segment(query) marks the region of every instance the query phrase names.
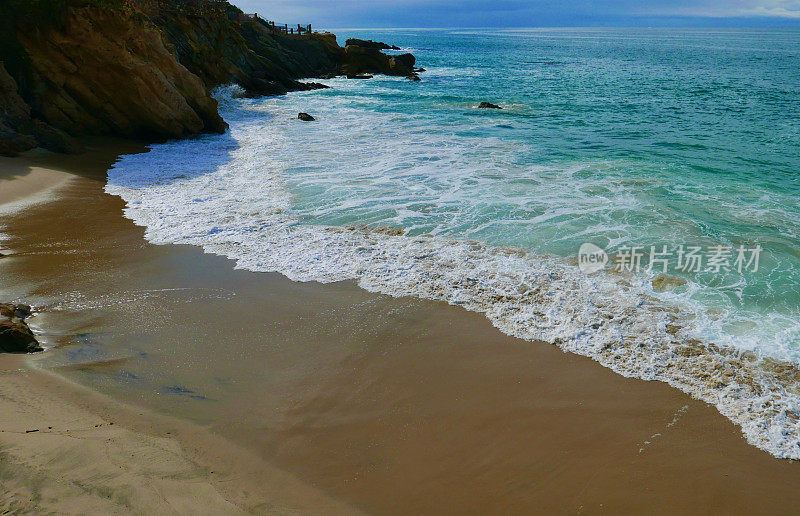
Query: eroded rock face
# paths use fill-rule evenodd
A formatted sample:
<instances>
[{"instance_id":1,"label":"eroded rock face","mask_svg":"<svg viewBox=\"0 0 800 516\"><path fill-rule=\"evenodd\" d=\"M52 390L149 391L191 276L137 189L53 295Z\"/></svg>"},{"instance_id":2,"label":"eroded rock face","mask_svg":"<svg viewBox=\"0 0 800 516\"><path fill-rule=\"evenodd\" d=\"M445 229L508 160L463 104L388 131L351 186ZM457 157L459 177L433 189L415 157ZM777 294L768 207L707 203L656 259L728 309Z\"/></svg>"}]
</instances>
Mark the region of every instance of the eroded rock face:
<instances>
[{"instance_id":1,"label":"eroded rock face","mask_svg":"<svg viewBox=\"0 0 800 516\"><path fill-rule=\"evenodd\" d=\"M337 71L341 57L341 50L333 34L323 33L300 36L289 36L274 32L259 23L246 22L241 24L233 21L224 16L189 17L174 13L163 13L154 18L154 22L163 32L168 45L174 52L179 62L196 75L210 88L224 84L235 83L241 86L251 95L283 94L289 91L309 89L307 85L296 80L303 77L320 77Z\"/></svg>"},{"instance_id":2,"label":"eroded rock face","mask_svg":"<svg viewBox=\"0 0 800 516\"><path fill-rule=\"evenodd\" d=\"M71 136L102 135L157 140L176 138L202 132L223 132L226 126L209 91L217 86L232 83L242 86L250 97L326 87L317 83L298 82L300 78L380 73L416 79L412 54L390 56L380 52L380 48L397 48L378 42L354 39L345 49L339 46L333 33L284 35L260 20L238 21L240 10L223 1L194 2L204 8L194 13L174 9L170 3L129 3L124 7L94 7L78 1L65 8L63 23L41 23L25 17L0 17L0 60L7 59L7 67L0 61L0 154L14 155L37 146L64 153L79 150Z\"/></svg>"},{"instance_id":3,"label":"eroded rock face","mask_svg":"<svg viewBox=\"0 0 800 516\"><path fill-rule=\"evenodd\" d=\"M13 156L38 146L58 152L72 152L79 149L77 144L63 132L43 122L31 118L30 108L20 95L15 81L6 71L4 63L0 60L0 155Z\"/></svg>"},{"instance_id":4,"label":"eroded rock face","mask_svg":"<svg viewBox=\"0 0 800 516\"><path fill-rule=\"evenodd\" d=\"M217 105L200 79L179 63L163 44L161 32L145 18L122 10L108 10L88 7L72 9L67 13L63 28L51 28L38 35L36 30L19 30L18 38L28 56L31 91L23 92L35 116L71 134L95 134L150 138L171 138L204 131L223 132L227 126L217 112Z\"/></svg>"},{"instance_id":5,"label":"eroded rock face","mask_svg":"<svg viewBox=\"0 0 800 516\"><path fill-rule=\"evenodd\" d=\"M0 303L0 352L11 353L29 353L42 351L33 333L23 319L31 315L31 308L26 305L17 305L5 303Z\"/></svg>"}]
</instances>

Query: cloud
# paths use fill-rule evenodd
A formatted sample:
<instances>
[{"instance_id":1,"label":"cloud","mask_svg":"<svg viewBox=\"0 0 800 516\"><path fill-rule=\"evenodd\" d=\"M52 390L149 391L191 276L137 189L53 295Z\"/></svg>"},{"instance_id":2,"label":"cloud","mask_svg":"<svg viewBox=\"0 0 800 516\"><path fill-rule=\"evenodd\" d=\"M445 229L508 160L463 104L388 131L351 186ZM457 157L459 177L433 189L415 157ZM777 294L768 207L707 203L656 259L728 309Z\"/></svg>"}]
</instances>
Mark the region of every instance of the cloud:
<instances>
[{"instance_id":1,"label":"cloud","mask_svg":"<svg viewBox=\"0 0 800 516\"><path fill-rule=\"evenodd\" d=\"M705 2L689 7L676 6L669 8L650 7L643 10L643 14L661 16L681 16L719 18L779 18L800 19L800 0L763 0L759 1L735 0L720 2Z\"/></svg>"},{"instance_id":2,"label":"cloud","mask_svg":"<svg viewBox=\"0 0 800 516\"><path fill-rule=\"evenodd\" d=\"M232 0L246 12L257 12L270 19L283 23L313 23L319 26L336 27L448 27L623 25L653 24L674 22L691 24L692 20L715 19L754 19L766 23L800 22L800 0L571 0L567 2L548 0L497 0L490 2L483 0L372 0L369 4L362 0Z\"/></svg>"}]
</instances>

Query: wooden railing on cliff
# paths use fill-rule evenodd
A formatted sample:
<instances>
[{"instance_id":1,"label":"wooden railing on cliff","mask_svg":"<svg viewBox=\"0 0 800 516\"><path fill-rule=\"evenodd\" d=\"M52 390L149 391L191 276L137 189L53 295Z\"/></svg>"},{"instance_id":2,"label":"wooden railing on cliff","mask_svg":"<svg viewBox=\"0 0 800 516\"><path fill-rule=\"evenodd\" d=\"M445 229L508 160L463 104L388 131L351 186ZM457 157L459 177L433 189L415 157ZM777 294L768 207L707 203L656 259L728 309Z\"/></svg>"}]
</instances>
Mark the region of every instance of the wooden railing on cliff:
<instances>
[{"instance_id":1,"label":"wooden railing on cliff","mask_svg":"<svg viewBox=\"0 0 800 516\"><path fill-rule=\"evenodd\" d=\"M305 25L290 26L289 24L283 23L279 23L261 18L257 13L252 14L238 13L236 20L242 23L256 23L274 32L289 35L299 35L312 33L312 28L311 24Z\"/></svg>"},{"instance_id":2,"label":"wooden railing on cliff","mask_svg":"<svg viewBox=\"0 0 800 516\"><path fill-rule=\"evenodd\" d=\"M161 13L173 13L177 12L194 16L224 16L240 23L253 23L276 33L287 35L304 35L313 33L311 24L305 25L297 24L296 26L285 23L280 23L262 18L256 13L250 14L244 13L237 8L230 5L227 0L123 0L129 5L143 12L154 15Z\"/></svg>"}]
</instances>

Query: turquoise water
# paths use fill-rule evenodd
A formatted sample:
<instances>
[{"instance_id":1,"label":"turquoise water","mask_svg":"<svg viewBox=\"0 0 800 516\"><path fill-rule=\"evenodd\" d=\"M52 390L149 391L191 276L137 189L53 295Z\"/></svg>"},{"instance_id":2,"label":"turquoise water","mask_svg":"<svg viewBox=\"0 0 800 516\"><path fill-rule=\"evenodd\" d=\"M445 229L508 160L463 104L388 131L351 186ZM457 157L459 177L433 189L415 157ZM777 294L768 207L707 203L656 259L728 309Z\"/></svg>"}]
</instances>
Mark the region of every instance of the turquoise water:
<instances>
[{"instance_id":1,"label":"turquoise water","mask_svg":"<svg viewBox=\"0 0 800 516\"><path fill-rule=\"evenodd\" d=\"M393 295L436 299L484 313L502 331L528 340L542 339L591 358L624 375L664 381L714 405L741 428L750 442L778 456L800 458L800 376L789 373L800 363L800 92L800 30L549 29L509 31L423 30L337 31L340 42L351 36L383 40L413 52L425 70L421 82L379 76L369 80L329 79L330 89L259 99L242 99L234 86L218 93L231 132L153 146L149 153L124 157L109 174L108 191L126 200L128 216L145 228L151 242L192 244L235 259L238 267L256 271L277 271L297 281L355 280L365 289ZM611 258L606 270L588 274L577 266L579 249L586 242L606 250ZM615 262L632 245L642 250L641 269L614 271ZM677 261L679 248L700 248L701 266L681 270ZM672 253L654 271L647 270L650 246ZM730 253L715 268L710 261L714 247ZM503 110L477 109L481 100L500 104ZM316 123L297 121L300 111L316 116ZM740 247L746 262L736 266Z\"/></svg>"},{"instance_id":2,"label":"turquoise water","mask_svg":"<svg viewBox=\"0 0 800 516\"><path fill-rule=\"evenodd\" d=\"M775 353L800 359L800 173L800 30L711 30L553 29L497 32L463 31L365 31L340 33L340 41L350 36L381 38L411 50L427 70L421 85L384 79L338 85L302 103L291 97L273 103L303 106L341 122L318 139L304 127L293 128L289 141L312 138L316 149L309 151L310 142L279 149L281 159L289 163L285 176L297 205L316 224L387 224L422 233L469 238L559 256L574 256L583 241L611 250L623 245L675 249L678 245L701 246L762 247L758 271L732 274L670 272L699 284L692 297L706 306L750 313L742 320L734 316L727 330L752 339L745 347L763 346L763 337ZM475 110L482 99L503 105L503 111ZM344 107L357 111L347 115L335 111ZM332 143L330 151L315 151Z\"/></svg>"}]
</instances>

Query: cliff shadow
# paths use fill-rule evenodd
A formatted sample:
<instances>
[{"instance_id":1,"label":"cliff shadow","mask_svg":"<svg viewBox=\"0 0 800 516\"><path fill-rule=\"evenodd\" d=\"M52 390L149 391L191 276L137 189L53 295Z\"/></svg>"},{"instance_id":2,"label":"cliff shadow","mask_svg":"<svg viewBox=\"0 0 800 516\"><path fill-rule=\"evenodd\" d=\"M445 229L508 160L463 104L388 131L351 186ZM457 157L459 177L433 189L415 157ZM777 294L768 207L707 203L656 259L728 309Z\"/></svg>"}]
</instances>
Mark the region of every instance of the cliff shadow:
<instances>
[{"instance_id":1,"label":"cliff shadow","mask_svg":"<svg viewBox=\"0 0 800 516\"><path fill-rule=\"evenodd\" d=\"M133 188L155 185L167 185L180 181L189 180L215 172L233 160L233 153L240 148L240 143L228 132L223 134L203 135L195 136L180 140L173 140L143 148L136 152L120 154L108 165L105 179L111 185Z\"/></svg>"}]
</instances>

